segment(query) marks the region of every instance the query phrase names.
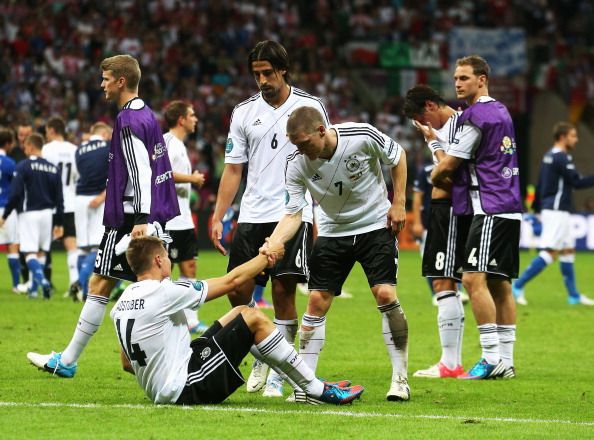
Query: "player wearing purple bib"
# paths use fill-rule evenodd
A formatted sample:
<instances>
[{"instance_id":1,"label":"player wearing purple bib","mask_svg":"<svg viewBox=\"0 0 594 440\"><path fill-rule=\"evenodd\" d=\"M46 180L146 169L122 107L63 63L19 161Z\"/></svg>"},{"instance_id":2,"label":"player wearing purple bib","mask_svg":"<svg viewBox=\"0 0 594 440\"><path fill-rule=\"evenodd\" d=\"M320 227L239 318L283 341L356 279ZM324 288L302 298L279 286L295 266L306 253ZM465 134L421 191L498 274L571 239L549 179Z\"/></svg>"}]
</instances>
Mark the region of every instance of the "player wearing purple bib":
<instances>
[{"instance_id":1,"label":"player wearing purple bib","mask_svg":"<svg viewBox=\"0 0 594 440\"><path fill-rule=\"evenodd\" d=\"M432 180L436 187L451 188L454 215L474 214L467 237L463 265L463 283L470 296L473 312L478 325L482 350L481 359L461 378L466 379L510 378L515 376L513 361L513 346L515 341L516 317L515 303L511 291L511 279L517 277L519 266L519 240L522 205L519 181L519 171L513 122L505 106L488 95L488 80L490 69L486 61L476 54L457 60L454 77L457 97L466 100L469 106L458 118L455 140L447 146L447 153L432 172Z\"/></svg>"},{"instance_id":2,"label":"player wearing purple bib","mask_svg":"<svg viewBox=\"0 0 594 440\"><path fill-rule=\"evenodd\" d=\"M116 244L127 235L133 238L147 235L149 222L164 223L179 214L172 169L168 157L160 126L151 109L138 96L138 89L141 73L137 60L129 55L117 55L106 59L101 62L102 78L101 86L107 99L116 103L120 109L116 119L110 146L107 187L103 223L106 229L97 253L94 273L89 282L89 292L72 339L64 352L47 355L28 353L28 360L40 369L62 377L73 377L77 368L77 360L103 320L110 292L116 283L116 278L137 281L123 254L116 254Z\"/></svg>"}]
</instances>

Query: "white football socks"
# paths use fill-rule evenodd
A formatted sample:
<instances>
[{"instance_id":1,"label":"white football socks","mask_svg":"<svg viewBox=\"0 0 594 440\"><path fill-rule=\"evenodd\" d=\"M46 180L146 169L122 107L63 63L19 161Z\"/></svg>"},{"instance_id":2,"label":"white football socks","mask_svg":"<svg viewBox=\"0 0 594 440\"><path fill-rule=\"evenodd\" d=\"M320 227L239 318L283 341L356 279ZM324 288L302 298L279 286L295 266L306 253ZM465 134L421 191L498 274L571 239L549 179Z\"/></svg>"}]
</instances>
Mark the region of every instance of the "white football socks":
<instances>
[{"instance_id":1,"label":"white football socks","mask_svg":"<svg viewBox=\"0 0 594 440\"><path fill-rule=\"evenodd\" d=\"M312 370L315 374L320 354L325 342L325 327L326 317L317 317L312 315L304 314L302 318L302 327L313 327L313 330L306 331L302 330L299 332L300 338L300 345L299 352L306 363Z\"/></svg>"},{"instance_id":2,"label":"white football socks","mask_svg":"<svg viewBox=\"0 0 594 440\"><path fill-rule=\"evenodd\" d=\"M494 323L486 323L488 324L479 325L478 329L480 337L480 344L482 348L482 357L490 364L496 364L500 361L499 344L499 339L497 329L497 325Z\"/></svg>"},{"instance_id":3,"label":"white football socks","mask_svg":"<svg viewBox=\"0 0 594 440\"><path fill-rule=\"evenodd\" d=\"M267 364L281 375L285 375L302 390L314 397L320 397L324 388L324 384L316 378L314 373L308 366L303 359L285 339L278 329L274 329L263 341L256 345L253 345L250 351L256 358Z\"/></svg>"},{"instance_id":4,"label":"white football socks","mask_svg":"<svg viewBox=\"0 0 594 440\"><path fill-rule=\"evenodd\" d=\"M516 338L516 325L498 325L497 330L499 341L499 350L502 362L506 368L514 366L514 362L513 355L514 345Z\"/></svg>"},{"instance_id":5,"label":"white football socks","mask_svg":"<svg viewBox=\"0 0 594 440\"><path fill-rule=\"evenodd\" d=\"M458 366L462 364L461 357L462 342L464 326L464 310L459 295L454 291L443 291L436 294L438 310L437 321L442 350L440 362L450 369L454 369Z\"/></svg>"},{"instance_id":6,"label":"white football socks","mask_svg":"<svg viewBox=\"0 0 594 440\"><path fill-rule=\"evenodd\" d=\"M77 361L92 337L97 331L103 320L108 302L108 298L101 296L89 294L80 314L79 320L73 336L69 344L62 354L61 359L64 364L71 364Z\"/></svg>"}]
</instances>

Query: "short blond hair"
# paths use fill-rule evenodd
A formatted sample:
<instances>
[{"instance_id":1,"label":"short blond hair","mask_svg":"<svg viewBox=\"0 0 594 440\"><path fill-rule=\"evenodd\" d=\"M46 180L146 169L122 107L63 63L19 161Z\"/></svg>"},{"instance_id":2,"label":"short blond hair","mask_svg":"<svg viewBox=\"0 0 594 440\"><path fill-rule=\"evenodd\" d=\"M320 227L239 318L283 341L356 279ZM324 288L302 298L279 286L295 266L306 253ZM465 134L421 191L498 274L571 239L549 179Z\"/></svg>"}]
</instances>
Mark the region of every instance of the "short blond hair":
<instances>
[{"instance_id":1,"label":"short blond hair","mask_svg":"<svg viewBox=\"0 0 594 440\"><path fill-rule=\"evenodd\" d=\"M316 108L304 106L298 108L292 112L287 121L287 135L295 135L299 133L305 133L307 134L312 133L317 130L321 126L326 126L325 120L320 112Z\"/></svg>"},{"instance_id":2,"label":"short blond hair","mask_svg":"<svg viewBox=\"0 0 594 440\"><path fill-rule=\"evenodd\" d=\"M137 91L141 76L141 72L138 61L130 55L116 55L104 59L100 65L102 71L111 71L116 79L123 77L126 81L126 89L133 91Z\"/></svg>"},{"instance_id":3,"label":"short blond hair","mask_svg":"<svg viewBox=\"0 0 594 440\"><path fill-rule=\"evenodd\" d=\"M152 265L153 259L156 255L167 252L163 245L162 241L157 237L151 236L141 236L130 241L128 248L126 251L126 258L134 274L140 275L150 270Z\"/></svg>"},{"instance_id":4,"label":"short blond hair","mask_svg":"<svg viewBox=\"0 0 594 440\"><path fill-rule=\"evenodd\" d=\"M112 131L112 129L107 123L100 121L93 124L90 129L90 133L93 135L100 135L104 133L111 135Z\"/></svg>"}]
</instances>

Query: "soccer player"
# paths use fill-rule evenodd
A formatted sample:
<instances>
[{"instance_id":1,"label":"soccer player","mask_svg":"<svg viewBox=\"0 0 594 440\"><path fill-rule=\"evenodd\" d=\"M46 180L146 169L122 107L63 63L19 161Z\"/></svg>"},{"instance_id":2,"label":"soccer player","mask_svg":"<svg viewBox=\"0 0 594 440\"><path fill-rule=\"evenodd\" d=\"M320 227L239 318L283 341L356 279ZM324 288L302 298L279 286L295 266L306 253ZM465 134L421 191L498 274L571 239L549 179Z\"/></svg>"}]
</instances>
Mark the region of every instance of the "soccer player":
<instances>
[{"instance_id":1,"label":"soccer player","mask_svg":"<svg viewBox=\"0 0 594 440\"><path fill-rule=\"evenodd\" d=\"M244 382L238 367L248 352L285 375L306 393L298 401L315 404L321 403L346 404L359 397L364 390L361 385L345 388L321 382L274 325L260 310L243 306L235 307L218 320L200 337L191 342L183 311L188 308L196 309L204 303L223 295L261 272L269 262L266 256L259 255L221 277L195 282L187 280L171 282L171 260L158 237L140 237L131 241L126 254L128 261L138 280L127 288L111 311L111 315L121 347L121 359L125 370L135 374L138 382L152 401L156 403L190 405L222 402Z\"/></svg>"},{"instance_id":2,"label":"soccer player","mask_svg":"<svg viewBox=\"0 0 594 440\"><path fill-rule=\"evenodd\" d=\"M236 195L241 182L243 169L247 164L247 183L241 202L237 228L230 249L228 271L255 256L261 244L271 233L283 214L284 196L284 171L287 157L296 150L286 137L286 122L293 109L306 105L314 107L319 110L328 125L328 118L325 108L320 100L291 85L289 72L290 66L288 55L284 47L275 41L261 41L253 48L248 57L248 68L255 80L260 92L236 106L231 116L230 130L225 149L225 165L221 179L212 220L211 238L215 247L225 255L227 250L220 244L223 228L221 220ZM228 297L234 306L252 303L252 294L255 284L266 285L267 278L272 276L272 296L275 314L274 323L290 344L294 342L298 324L295 300L296 283L308 281L308 258L311 251L313 212L310 204L305 209L299 231L288 247L284 259L271 269L235 289ZM272 371L266 381L268 367L256 361L247 383L247 392L256 392L266 384L264 396L282 397L282 379Z\"/></svg>"},{"instance_id":3,"label":"soccer player","mask_svg":"<svg viewBox=\"0 0 594 440\"><path fill-rule=\"evenodd\" d=\"M14 133L10 130L6 128L0 127L0 216L2 216L8 202L8 198L10 193L10 186L16 167L16 163L9 155L14 144ZM12 280L12 292L19 294L18 286L20 278L19 241L17 231L17 214L14 210L7 218L4 227L0 229L0 244L6 244L8 248L7 260Z\"/></svg>"},{"instance_id":4,"label":"soccer player","mask_svg":"<svg viewBox=\"0 0 594 440\"><path fill-rule=\"evenodd\" d=\"M326 119L318 109L306 106L293 110L287 122L287 135L297 149L286 161L286 198L285 213L268 241L275 247L288 241L297 233L301 224L303 211L310 203L305 196L308 189L319 204L318 233L311 256L310 293L306 312L303 316L300 335L300 353L311 368L316 371L319 354L325 342L326 315L335 296L340 295L342 286L356 261L363 267L381 315L383 335L392 365L392 378L387 400L409 400L410 392L407 377L408 347L408 323L396 295L397 262L398 256L396 235L405 225L405 191L407 170L405 152L399 144L369 124L348 123L326 126ZM388 199L381 169L382 164L389 165L394 194L392 204Z\"/></svg>"},{"instance_id":5,"label":"soccer player","mask_svg":"<svg viewBox=\"0 0 594 440\"><path fill-rule=\"evenodd\" d=\"M510 114L504 105L490 97L488 93L488 83L490 68L486 61L478 55L471 55L457 60L454 78L457 98L467 102L469 107L459 115L453 142L449 143L445 156L438 163L432 173L433 185L447 190L451 185L453 215L473 215L465 246L463 265L463 284L469 294L473 311L478 327L482 352L481 359L465 374L458 377L464 379L486 379L500 377L515 378L513 355L516 327L516 309L511 290L511 279L517 277L519 266L519 242L522 205L519 181L519 172L513 123ZM431 142L438 140L432 130L428 130L427 139Z\"/></svg>"},{"instance_id":6,"label":"soccer player","mask_svg":"<svg viewBox=\"0 0 594 440\"><path fill-rule=\"evenodd\" d=\"M457 283L461 281L465 241L472 217L468 215L454 216L452 210L452 197L450 188L433 187L429 184L431 196L430 207L431 214L428 220L427 235L423 257L422 274L431 280L438 306L438 327L442 350L440 361L429 368L415 372L414 377L443 378L457 377L465 373L462 364L462 343L464 328L464 310L460 296L457 290ZM428 130L424 127L432 127L437 140L428 144L436 163L445 155L444 149L454 141L458 114L454 109L448 106L440 95L430 87L425 85L417 85L407 92L404 105L404 114L411 119L420 130Z\"/></svg>"},{"instance_id":7,"label":"soccer player","mask_svg":"<svg viewBox=\"0 0 594 440\"><path fill-rule=\"evenodd\" d=\"M575 238L571 235L570 224L570 213L572 209L572 195L573 189L582 189L594 186L594 174L583 178L577 170L570 153L575 149L578 142L578 135L576 127L572 124L565 122L558 122L553 129L554 146L544 155L540 171L539 181L537 188L541 212L542 231L540 241L540 253L514 283L512 287L514 296L518 304L527 305L524 290L526 283L535 277L559 256L561 272L568 295L568 303L572 305L579 304L590 306L594 306L594 301L578 291L576 285L574 268L575 254Z\"/></svg>"},{"instance_id":8,"label":"soccer player","mask_svg":"<svg viewBox=\"0 0 594 440\"><path fill-rule=\"evenodd\" d=\"M63 185L64 211L63 228L64 226L63 244L67 254L67 262L69 277L69 286L78 281L78 260L79 252L77 248L75 222L74 216L75 206L76 182L78 178L78 172L75 161L75 154L77 146L65 140L66 134L66 127L63 119L57 116L53 116L48 119L45 127L46 137L48 142L43 146L42 153L42 157L59 168Z\"/></svg>"},{"instance_id":9,"label":"soccer player","mask_svg":"<svg viewBox=\"0 0 594 440\"><path fill-rule=\"evenodd\" d=\"M76 184L75 209L75 227L77 235L77 243L82 255L82 262L78 276L78 280L71 285L69 292L73 300L79 300L86 299L88 292L88 282L93 270L98 248L104 233L103 218L109 157L109 143L112 136L112 128L104 122L97 122L90 128L90 138L81 144L75 153L75 164L79 174L79 178Z\"/></svg>"},{"instance_id":10,"label":"soccer player","mask_svg":"<svg viewBox=\"0 0 594 440\"><path fill-rule=\"evenodd\" d=\"M116 103L120 110L117 116L110 145L107 187L103 221L105 231L97 253L94 272L89 282L89 293L83 307L72 339L63 352L46 355L30 352L27 356L30 362L42 370L67 378L75 376L77 368L77 360L103 320L110 292L118 279L136 281L136 277L129 267L124 254L116 255L115 248L119 241L127 235L134 238L146 235L149 222L165 223L179 213L172 172L160 126L152 111L138 95L138 89L141 73L138 61L130 55L117 55L105 59L101 62L102 78L101 86L107 99Z\"/></svg>"},{"instance_id":11,"label":"soccer player","mask_svg":"<svg viewBox=\"0 0 594 440\"><path fill-rule=\"evenodd\" d=\"M181 214L167 222L166 229L173 241L169 246L169 255L172 262L179 264L180 280L196 280L196 258L198 251L198 246L194 223L190 207L190 197L193 184L201 188L205 181L205 176L197 171L193 172L184 142L187 136L195 132L196 126L198 120L191 104L181 101L172 101L166 108L164 112L164 118L169 130L164 137L173 172L173 178L176 185L177 198ZM186 318L191 332L196 333L206 330L205 324L201 324L196 313L188 308L186 312Z\"/></svg>"},{"instance_id":12,"label":"soccer player","mask_svg":"<svg viewBox=\"0 0 594 440\"><path fill-rule=\"evenodd\" d=\"M27 136L33 133L33 126L29 123L23 122L17 125L17 144L10 151L8 155L17 163L27 158L26 154L24 152L24 142Z\"/></svg>"},{"instance_id":13,"label":"soccer player","mask_svg":"<svg viewBox=\"0 0 594 440\"><path fill-rule=\"evenodd\" d=\"M45 257L50 248L52 237L52 210L55 210L55 224L53 228L54 239L62 236L63 232L62 224L63 212L62 188L59 169L49 162L41 157L43 138L40 134L31 134L24 141L24 150L28 158L17 165L15 174L11 184L9 200L0 219L0 229L13 210L17 209L18 233L21 251L26 255L26 261L32 281L28 297L33 299L37 297L38 288L42 287L44 299L50 299L50 293L51 287L43 272Z\"/></svg>"}]
</instances>

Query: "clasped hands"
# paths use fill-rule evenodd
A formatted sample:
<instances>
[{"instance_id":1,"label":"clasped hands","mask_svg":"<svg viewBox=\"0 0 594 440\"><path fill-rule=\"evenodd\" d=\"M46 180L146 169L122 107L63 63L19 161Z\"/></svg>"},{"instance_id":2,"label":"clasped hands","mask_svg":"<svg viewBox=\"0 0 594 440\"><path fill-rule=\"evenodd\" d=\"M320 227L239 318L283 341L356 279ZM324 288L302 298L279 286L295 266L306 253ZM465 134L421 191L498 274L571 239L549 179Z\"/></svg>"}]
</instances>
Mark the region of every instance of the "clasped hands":
<instances>
[{"instance_id":1,"label":"clasped hands","mask_svg":"<svg viewBox=\"0 0 594 440\"><path fill-rule=\"evenodd\" d=\"M264 244L259 248L259 253L267 257L268 259L268 266L269 268L273 266L284 257L285 249L283 243L273 241L268 237L267 237Z\"/></svg>"}]
</instances>

